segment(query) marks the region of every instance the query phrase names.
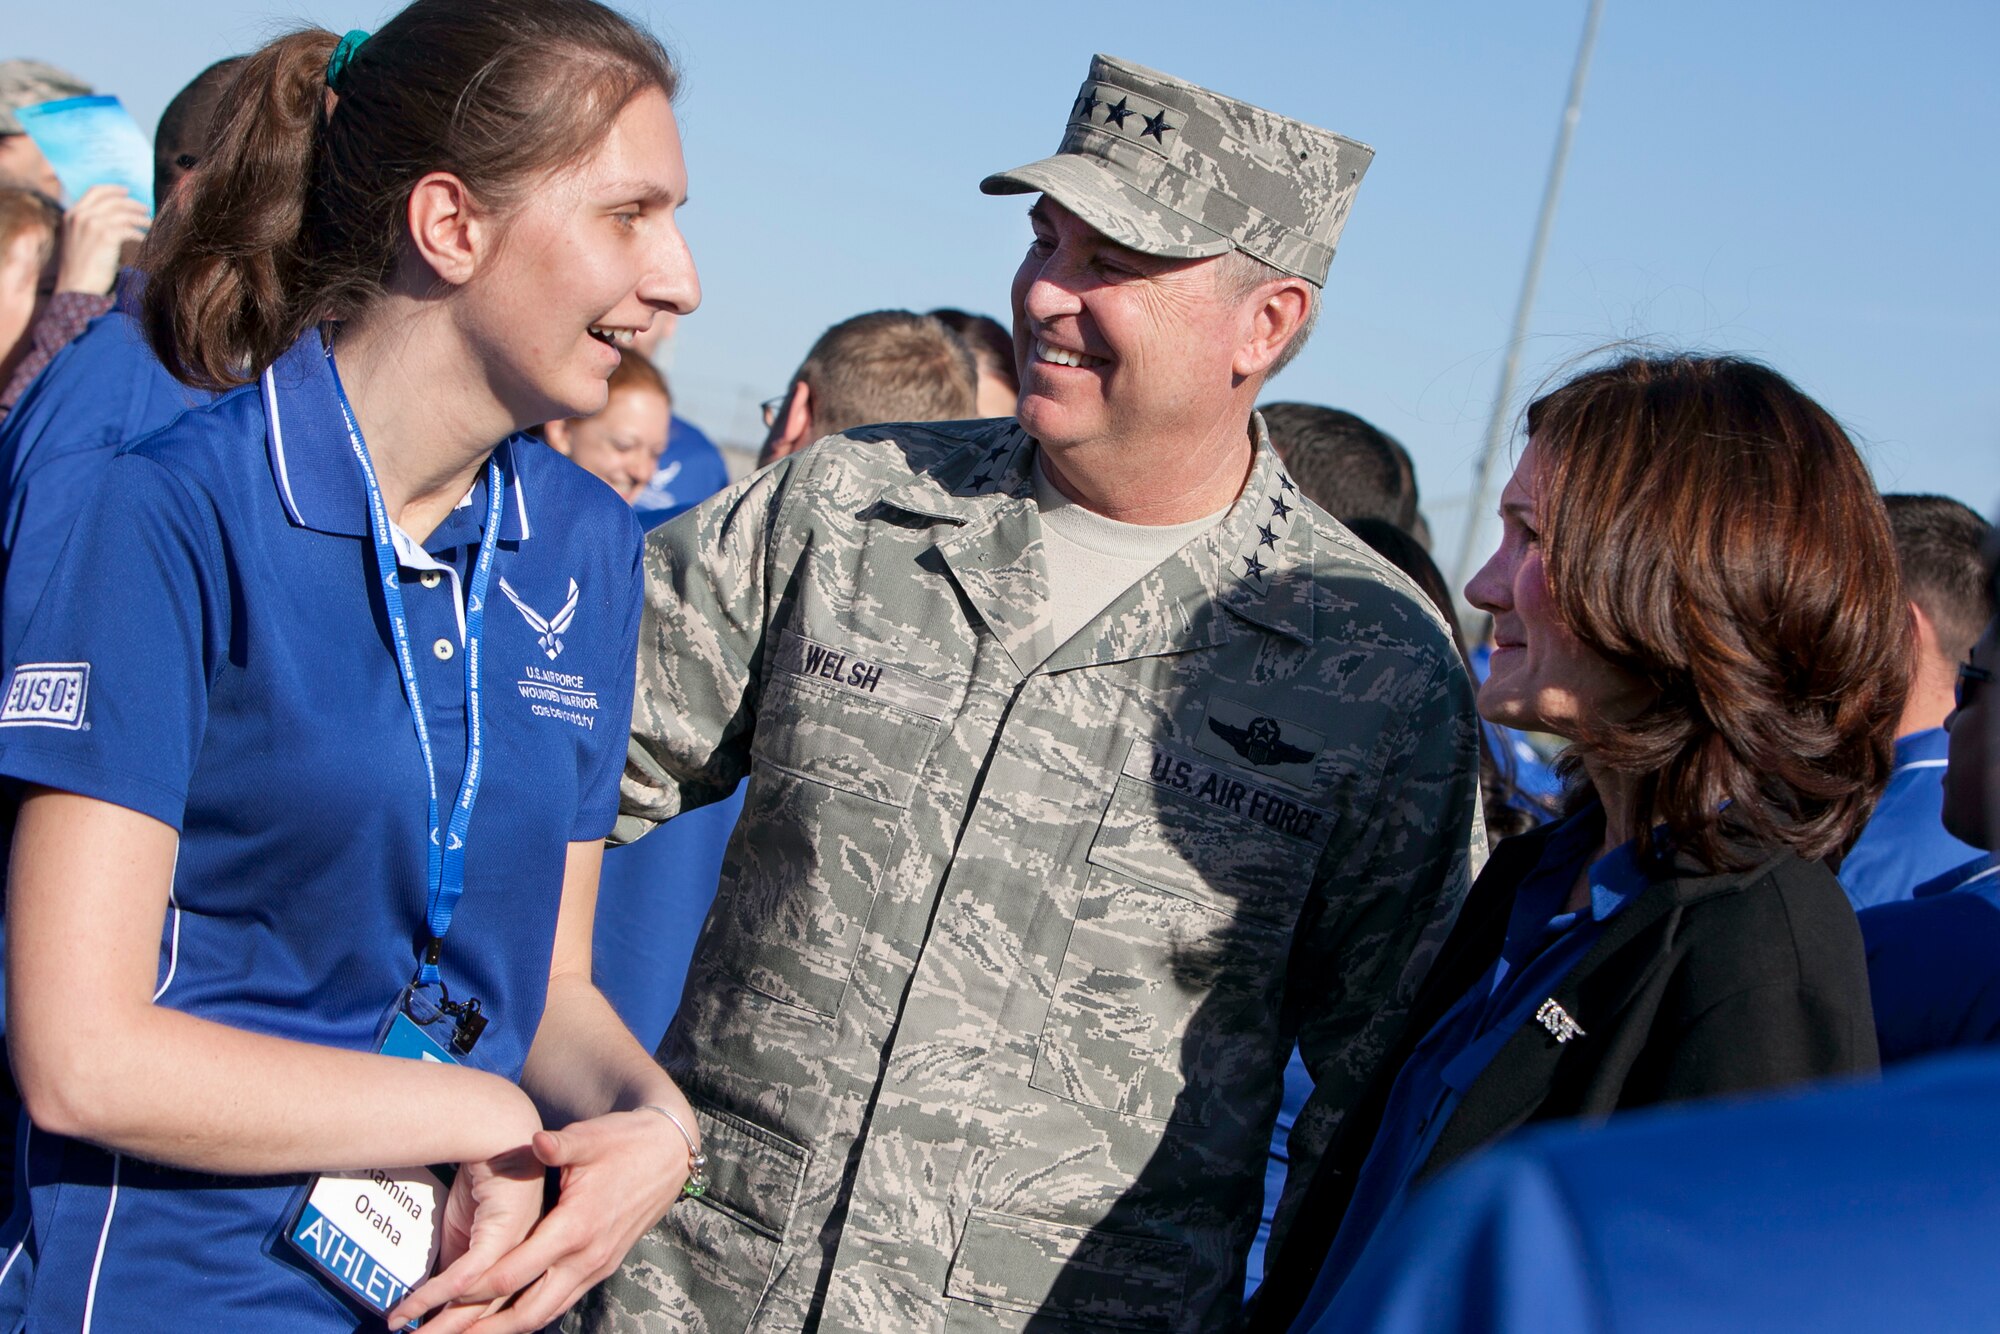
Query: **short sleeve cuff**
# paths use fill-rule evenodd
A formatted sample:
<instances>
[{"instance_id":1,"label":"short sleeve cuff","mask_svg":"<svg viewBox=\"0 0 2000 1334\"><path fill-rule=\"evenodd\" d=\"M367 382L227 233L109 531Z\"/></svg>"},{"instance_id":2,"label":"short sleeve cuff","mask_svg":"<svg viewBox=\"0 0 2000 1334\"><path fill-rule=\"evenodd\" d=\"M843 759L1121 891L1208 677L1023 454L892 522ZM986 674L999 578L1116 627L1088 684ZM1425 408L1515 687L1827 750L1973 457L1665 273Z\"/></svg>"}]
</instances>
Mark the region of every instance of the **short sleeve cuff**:
<instances>
[{"instance_id":1,"label":"short sleeve cuff","mask_svg":"<svg viewBox=\"0 0 2000 1334\"><path fill-rule=\"evenodd\" d=\"M70 756L48 751L20 741L0 740L0 775L30 784L88 797L144 814L180 832L186 808L186 792L150 778L110 769Z\"/></svg>"}]
</instances>

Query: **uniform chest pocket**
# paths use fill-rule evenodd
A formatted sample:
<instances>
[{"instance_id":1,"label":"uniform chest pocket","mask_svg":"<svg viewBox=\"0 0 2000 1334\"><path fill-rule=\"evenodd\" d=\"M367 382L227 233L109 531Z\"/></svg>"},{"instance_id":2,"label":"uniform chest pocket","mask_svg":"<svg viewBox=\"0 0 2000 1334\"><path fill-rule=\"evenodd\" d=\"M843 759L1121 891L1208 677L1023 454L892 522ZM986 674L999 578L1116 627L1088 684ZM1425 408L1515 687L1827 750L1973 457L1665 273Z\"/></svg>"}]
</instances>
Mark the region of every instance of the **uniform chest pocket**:
<instances>
[{"instance_id":1,"label":"uniform chest pocket","mask_svg":"<svg viewBox=\"0 0 2000 1334\"><path fill-rule=\"evenodd\" d=\"M827 1017L838 1011L878 889L905 837L906 809L941 727L937 720L838 685L779 671L762 697L752 748L753 764L741 827L756 835L731 839L715 914L717 964L755 992Z\"/></svg>"},{"instance_id":2,"label":"uniform chest pocket","mask_svg":"<svg viewBox=\"0 0 2000 1334\"><path fill-rule=\"evenodd\" d=\"M1087 856L1091 865L1043 1030L1032 1081L1036 1087L1074 1101L1138 1117L1206 1127L1271 1065L1270 1043L1294 926L1335 821L1297 792L1179 750L1136 742Z\"/></svg>"},{"instance_id":3,"label":"uniform chest pocket","mask_svg":"<svg viewBox=\"0 0 2000 1334\"><path fill-rule=\"evenodd\" d=\"M863 696L858 690L779 671L766 686L751 750L755 762L888 806L906 807L941 724L932 716Z\"/></svg>"}]
</instances>

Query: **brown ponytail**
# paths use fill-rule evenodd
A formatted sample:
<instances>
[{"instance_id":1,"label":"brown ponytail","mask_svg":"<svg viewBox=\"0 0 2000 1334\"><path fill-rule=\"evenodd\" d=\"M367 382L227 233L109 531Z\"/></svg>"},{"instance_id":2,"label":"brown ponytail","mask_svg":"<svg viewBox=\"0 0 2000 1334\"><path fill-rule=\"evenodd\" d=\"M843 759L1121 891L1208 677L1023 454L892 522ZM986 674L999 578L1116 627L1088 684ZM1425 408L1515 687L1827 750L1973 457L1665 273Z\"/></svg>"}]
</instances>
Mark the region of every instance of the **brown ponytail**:
<instances>
[{"instance_id":1,"label":"brown ponytail","mask_svg":"<svg viewBox=\"0 0 2000 1334\"><path fill-rule=\"evenodd\" d=\"M326 100L324 68L337 40L330 32L309 30L285 36L248 57L234 81L199 168L176 207L164 210L144 254L149 276L143 306L148 337L166 370L185 383L214 389L242 382L304 331L296 326L288 296L300 287L306 214Z\"/></svg>"},{"instance_id":2,"label":"brown ponytail","mask_svg":"<svg viewBox=\"0 0 2000 1334\"><path fill-rule=\"evenodd\" d=\"M487 207L504 213L522 202L531 186L591 151L629 101L650 87L674 96L678 74L660 43L594 0L415 0L357 50L330 95L324 72L338 38L313 28L279 38L247 59L228 93L200 165L175 207L165 210L147 245L143 322L154 351L171 374L193 386L220 390L251 380L318 321L349 316L383 292L408 243L404 209L415 182L434 170L452 172Z\"/></svg>"}]
</instances>

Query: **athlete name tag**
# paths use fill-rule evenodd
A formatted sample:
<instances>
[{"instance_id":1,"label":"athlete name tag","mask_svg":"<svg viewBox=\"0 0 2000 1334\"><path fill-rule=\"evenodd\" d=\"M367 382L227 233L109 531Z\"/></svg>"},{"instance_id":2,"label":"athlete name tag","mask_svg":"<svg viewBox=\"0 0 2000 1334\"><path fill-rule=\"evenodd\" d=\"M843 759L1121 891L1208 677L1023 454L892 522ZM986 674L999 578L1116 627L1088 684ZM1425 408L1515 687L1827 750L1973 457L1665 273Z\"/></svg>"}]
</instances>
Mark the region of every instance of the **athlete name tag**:
<instances>
[{"instance_id":1,"label":"athlete name tag","mask_svg":"<svg viewBox=\"0 0 2000 1334\"><path fill-rule=\"evenodd\" d=\"M423 1167L322 1174L313 1182L298 1215L286 1234L290 1242L339 1290L377 1314L386 1314L406 1293L429 1277L437 1264L441 1240L439 1226L449 1186L437 1174ZM382 1054L457 1065L452 1055L399 1008L379 1049Z\"/></svg>"}]
</instances>

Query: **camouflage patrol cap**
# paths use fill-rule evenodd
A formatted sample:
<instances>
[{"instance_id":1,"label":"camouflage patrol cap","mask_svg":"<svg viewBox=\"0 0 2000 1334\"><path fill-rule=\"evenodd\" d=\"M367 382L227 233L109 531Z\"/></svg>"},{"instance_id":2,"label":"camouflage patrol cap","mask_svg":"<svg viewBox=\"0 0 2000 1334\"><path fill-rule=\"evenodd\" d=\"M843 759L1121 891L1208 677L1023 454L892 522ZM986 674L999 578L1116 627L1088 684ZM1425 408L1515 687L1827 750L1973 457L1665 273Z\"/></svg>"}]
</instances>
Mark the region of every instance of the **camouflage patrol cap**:
<instances>
[{"instance_id":1,"label":"camouflage patrol cap","mask_svg":"<svg viewBox=\"0 0 2000 1334\"><path fill-rule=\"evenodd\" d=\"M92 94L92 87L67 72L43 62L25 59L0 60L0 135L24 134L24 127L14 113L19 108L45 102Z\"/></svg>"},{"instance_id":2,"label":"camouflage patrol cap","mask_svg":"<svg viewBox=\"0 0 2000 1334\"><path fill-rule=\"evenodd\" d=\"M1146 68L1098 54L1073 106L1057 155L985 178L980 189L991 195L1042 191L1109 238L1144 254L1186 258L1213 256L1233 248L1322 287L1359 182L1374 154L1368 146Z\"/></svg>"}]
</instances>

